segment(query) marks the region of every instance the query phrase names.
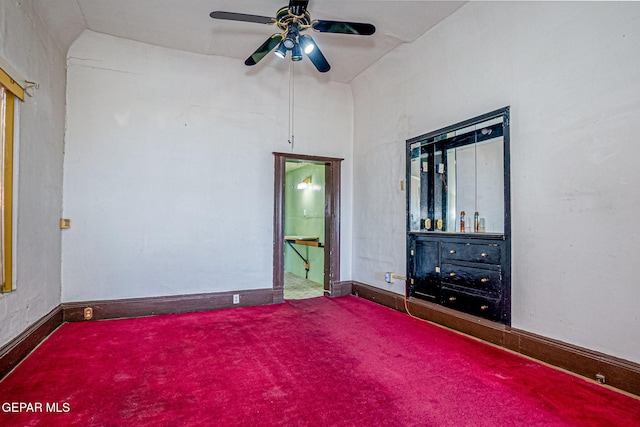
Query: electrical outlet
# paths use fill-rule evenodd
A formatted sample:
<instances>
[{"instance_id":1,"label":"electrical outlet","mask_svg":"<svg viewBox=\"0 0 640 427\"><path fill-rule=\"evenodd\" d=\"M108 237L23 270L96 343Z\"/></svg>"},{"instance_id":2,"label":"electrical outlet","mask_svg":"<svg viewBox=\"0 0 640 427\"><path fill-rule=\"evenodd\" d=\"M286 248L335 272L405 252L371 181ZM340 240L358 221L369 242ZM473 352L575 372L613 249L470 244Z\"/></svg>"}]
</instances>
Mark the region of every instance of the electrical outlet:
<instances>
[{"instance_id":1,"label":"electrical outlet","mask_svg":"<svg viewBox=\"0 0 640 427\"><path fill-rule=\"evenodd\" d=\"M392 283L393 273L391 272L385 272L385 281L388 283Z\"/></svg>"},{"instance_id":2,"label":"electrical outlet","mask_svg":"<svg viewBox=\"0 0 640 427\"><path fill-rule=\"evenodd\" d=\"M596 374L596 381L601 384L605 384L606 383L606 379L605 375L604 375L600 373Z\"/></svg>"},{"instance_id":3,"label":"electrical outlet","mask_svg":"<svg viewBox=\"0 0 640 427\"><path fill-rule=\"evenodd\" d=\"M83 316L85 320L91 320L93 316L93 311L91 307L88 307L83 310Z\"/></svg>"},{"instance_id":4,"label":"electrical outlet","mask_svg":"<svg viewBox=\"0 0 640 427\"><path fill-rule=\"evenodd\" d=\"M233 294L233 304L239 304L240 302L240 295L238 294Z\"/></svg>"}]
</instances>

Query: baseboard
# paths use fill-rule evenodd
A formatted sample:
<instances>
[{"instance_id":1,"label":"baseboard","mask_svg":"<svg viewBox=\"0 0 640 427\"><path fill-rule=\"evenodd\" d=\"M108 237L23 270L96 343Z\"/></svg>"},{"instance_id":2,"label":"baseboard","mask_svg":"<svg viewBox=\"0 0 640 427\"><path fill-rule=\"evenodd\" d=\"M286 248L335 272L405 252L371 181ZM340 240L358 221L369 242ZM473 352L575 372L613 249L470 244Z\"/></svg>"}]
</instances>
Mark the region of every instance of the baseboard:
<instances>
[{"instance_id":1,"label":"baseboard","mask_svg":"<svg viewBox=\"0 0 640 427\"><path fill-rule=\"evenodd\" d=\"M410 297L406 302L410 313L415 316L483 340L496 345L593 380L598 380L597 376L603 376L606 385L640 396L640 364L613 357L609 355L576 346L466 314L426 301ZM370 300L405 313L404 296L358 282L352 282L352 294Z\"/></svg>"},{"instance_id":2,"label":"baseboard","mask_svg":"<svg viewBox=\"0 0 640 427\"><path fill-rule=\"evenodd\" d=\"M162 314L170 314L203 311L237 307L264 305L274 303L274 289L257 289L216 293L139 298L114 300L75 302L63 303L62 308L65 322L85 321L84 314L85 308L92 308L92 320L139 317ZM234 295L239 295L239 302L234 305L233 300Z\"/></svg>"},{"instance_id":3,"label":"baseboard","mask_svg":"<svg viewBox=\"0 0 640 427\"><path fill-rule=\"evenodd\" d=\"M63 323L63 314L61 306L57 306L56 308L36 322L0 349L0 379L2 379L43 341L49 335Z\"/></svg>"},{"instance_id":4,"label":"baseboard","mask_svg":"<svg viewBox=\"0 0 640 427\"><path fill-rule=\"evenodd\" d=\"M334 297L340 297L350 295L352 294L352 282L350 281L345 281L341 282L334 282L331 296Z\"/></svg>"}]
</instances>

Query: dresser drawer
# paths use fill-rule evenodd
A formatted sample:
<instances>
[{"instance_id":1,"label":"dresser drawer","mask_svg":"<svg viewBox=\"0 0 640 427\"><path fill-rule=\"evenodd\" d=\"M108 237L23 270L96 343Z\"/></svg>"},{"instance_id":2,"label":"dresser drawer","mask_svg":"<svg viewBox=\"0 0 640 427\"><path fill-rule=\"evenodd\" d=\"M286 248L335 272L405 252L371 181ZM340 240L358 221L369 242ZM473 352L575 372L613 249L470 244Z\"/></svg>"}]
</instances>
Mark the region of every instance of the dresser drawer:
<instances>
[{"instance_id":1,"label":"dresser drawer","mask_svg":"<svg viewBox=\"0 0 640 427\"><path fill-rule=\"evenodd\" d=\"M462 261L483 263L490 264L501 264L501 247L496 243L463 243L443 242L441 246L441 256L442 260Z\"/></svg>"},{"instance_id":2,"label":"dresser drawer","mask_svg":"<svg viewBox=\"0 0 640 427\"><path fill-rule=\"evenodd\" d=\"M442 305L474 315L498 322L503 321L502 316L502 305L500 299L489 298L471 294L448 288L444 285L441 290L441 301Z\"/></svg>"},{"instance_id":3,"label":"dresser drawer","mask_svg":"<svg viewBox=\"0 0 640 427\"><path fill-rule=\"evenodd\" d=\"M469 267L455 264L443 263L441 266L441 280L443 284L448 283L457 286L471 289L482 292L490 293L496 295L500 294L502 286L501 270L499 268L490 270L488 269Z\"/></svg>"}]
</instances>

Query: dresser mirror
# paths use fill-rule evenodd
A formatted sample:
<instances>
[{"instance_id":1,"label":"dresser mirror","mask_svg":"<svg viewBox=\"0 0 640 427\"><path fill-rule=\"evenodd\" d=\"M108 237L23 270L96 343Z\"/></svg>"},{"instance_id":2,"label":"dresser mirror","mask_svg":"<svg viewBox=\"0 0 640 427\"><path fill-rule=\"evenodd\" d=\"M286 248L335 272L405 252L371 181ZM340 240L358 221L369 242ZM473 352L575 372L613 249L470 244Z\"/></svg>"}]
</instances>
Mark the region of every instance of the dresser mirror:
<instances>
[{"instance_id":1,"label":"dresser mirror","mask_svg":"<svg viewBox=\"0 0 640 427\"><path fill-rule=\"evenodd\" d=\"M488 233L504 234L505 229L504 217L505 213L505 125L506 111L500 109L497 116L480 118L415 138L409 141L409 220L409 230L415 232Z\"/></svg>"}]
</instances>

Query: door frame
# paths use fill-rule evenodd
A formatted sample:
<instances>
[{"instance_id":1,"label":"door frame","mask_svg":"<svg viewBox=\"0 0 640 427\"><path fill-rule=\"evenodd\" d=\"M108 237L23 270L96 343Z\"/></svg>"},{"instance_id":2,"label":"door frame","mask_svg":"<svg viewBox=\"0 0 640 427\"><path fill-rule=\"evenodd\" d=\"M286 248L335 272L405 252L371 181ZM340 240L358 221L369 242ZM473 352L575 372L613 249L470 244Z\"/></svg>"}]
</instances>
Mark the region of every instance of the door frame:
<instances>
[{"instance_id":1,"label":"door frame","mask_svg":"<svg viewBox=\"0 0 640 427\"><path fill-rule=\"evenodd\" d=\"M325 224L324 249L324 295L329 296L341 296L340 281L340 216L341 162L345 159L317 156L274 152L274 208L273 271L273 297L274 303L284 302L284 227L286 172L286 162L290 160L318 163L325 163Z\"/></svg>"}]
</instances>

